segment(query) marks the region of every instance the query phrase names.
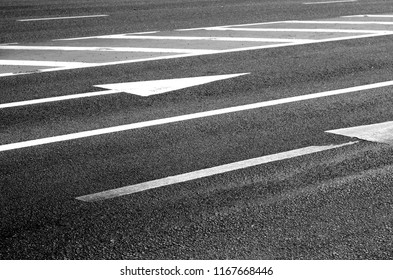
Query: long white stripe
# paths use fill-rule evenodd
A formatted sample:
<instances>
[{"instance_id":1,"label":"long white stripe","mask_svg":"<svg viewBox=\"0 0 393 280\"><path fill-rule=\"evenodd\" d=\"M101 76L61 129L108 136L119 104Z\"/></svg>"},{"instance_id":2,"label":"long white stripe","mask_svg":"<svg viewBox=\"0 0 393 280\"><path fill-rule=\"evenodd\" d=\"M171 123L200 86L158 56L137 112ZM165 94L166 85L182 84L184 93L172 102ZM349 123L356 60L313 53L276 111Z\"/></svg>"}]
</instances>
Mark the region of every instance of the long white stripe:
<instances>
[{"instance_id":1,"label":"long white stripe","mask_svg":"<svg viewBox=\"0 0 393 280\"><path fill-rule=\"evenodd\" d=\"M79 62L71 62L51 61L46 61L26 60L0 60L0 65L15 66L38 66L59 67L80 67L92 65L96 65L94 64Z\"/></svg>"},{"instance_id":2,"label":"long white stripe","mask_svg":"<svg viewBox=\"0 0 393 280\"><path fill-rule=\"evenodd\" d=\"M252 42L282 42L286 43L295 42L300 42L305 43L314 42L317 40L301 39L293 39L271 38L261 38L239 37L203 37L169 36L136 36L114 35L107 36L102 36L98 39L113 39L136 40L140 39L145 40L181 40L192 41L196 40L219 41L229 41Z\"/></svg>"},{"instance_id":3,"label":"long white stripe","mask_svg":"<svg viewBox=\"0 0 393 280\"><path fill-rule=\"evenodd\" d=\"M378 83L336 90L286 98L261 102L238 106L214 110L178 116L135 123L87 131L33 140L2 145L0 147L0 151L5 151L53 143L77 139L130 130L178 122L214 116L231 113L255 109L272 106L307 100L324 97L337 95L371 89L390 86L393 86L393 81L387 81Z\"/></svg>"},{"instance_id":4,"label":"long white stripe","mask_svg":"<svg viewBox=\"0 0 393 280\"><path fill-rule=\"evenodd\" d=\"M393 22L389 22L371 21L310 21L295 20L289 22L296 23L302 23L321 24L341 24L360 25L367 25L371 24L380 25L393 25Z\"/></svg>"},{"instance_id":5,"label":"long white stripe","mask_svg":"<svg viewBox=\"0 0 393 280\"><path fill-rule=\"evenodd\" d=\"M79 16L61 17L43 18L36 18L28 19L16 20L20 22L34 21L38 21L53 20L73 19L84 18L102 17L106 17L109 15L88 15L86 16Z\"/></svg>"},{"instance_id":6,"label":"long white stripe","mask_svg":"<svg viewBox=\"0 0 393 280\"><path fill-rule=\"evenodd\" d=\"M393 18L393 15L351 15L349 16L341 16L344 17L363 17L378 18Z\"/></svg>"},{"instance_id":7,"label":"long white stripe","mask_svg":"<svg viewBox=\"0 0 393 280\"><path fill-rule=\"evenodd\" d=\"M232 25L214 26L219 28L224 27L240 26L244 26L261 25L266 25L280 23L284 23L287 21L276 21L272 22L264 22L254 23L240 24ZM207 29L212 27L198 27L196 28L178 29L174 30L177 31L193 31Z\"/></svg>"},{"instance_id":8,"label":"long white stripe","mask_svg":"<svg viewBox=\"0 0 393 280\"><path fill-rule=\"evenodd\" d=\"M60 39L54 39L51 41L66 41L81 40L99 38L109 36L120 36L129 35L146 34L152 34L160 32L158 31L149 31L145 32L127 33L114 34L108 35L102 35L83 37L79 37Z\"/></svg>"},{"instance_id":9,"label":"long white stripe","mask_svg":"<svg viewBox=\"0 0 393 280\"><path fill-rule=\"evenodd\" d=\"M245 31L266 32L309 32L314 33L312 32L325 33L355 33L353 34L360 33L381 33L385 32L388 33L389 31L370 30L366 30L344 29L321 29L317 28L313 29L299 28L243 28L221 27L212 27L210 28L206 28L206 30L212 30L223 31L227 30L236 31Z\"/></svg>"},{"instance_id":10,"label":"long white stripe","mask_svg":"<svg viewBox=\"0 0 393 280\"><path fill-rule=\"evenodd\" d=\"M27 46L13 45L11 46L0 46L0 49L11 50L50 50L73 51L84 51L115 52L141 52L156 53L154 52L163 53L196 53L200 54L209 53L214 53L215 50L191 49L182 49L160 48L143 48L121 47L81 47L59 46Z\"/></svg>"},{"instance_id":11,"label":"long white stripe","mask_svg":"<svg viewBox=\"0 0 393 280\"><path fill-rule=\"evenodd\" d=\"M357 2L357 0L337 0L335 1L328 1L312 2L308 2L302 3L306 5L321 4L329 4L340 3L353 2Z\"/></svg>"},{"instance_id":12,"label":"long white stripe","mask_svg":"<svg viewBox=\"0 0 393 280\"><path fill-rule=\"evenodd\" d=\"M89 97L105 95L110 94L118 93L118 91L114 90L107 90L105 91L93 92L77 94L62 96L46 98L29 100L23 101L14 102L10 103L6 103L0 104L0 109L1 109L24 106L38 104L52 102L62 101L66 100L82 98Z\"/></svg>"},{"instance_id":13,"label":"long white stripe","mask_svg":"<svg viewBox=\"0 0 393 280\"><path fill-rule=\"evenodd\" d=\"M297 157L324 151L338 148L354 144L359 142L350 142L336 145L318 146L312 146L288 151L271 155L264 156L213 167L164 178L141 183L101 192L77 197L76 199L87 202L91 202L109 199L122 196L157 188L198 179L247 168L273 162Z\"/></svg>"}]
</instances>

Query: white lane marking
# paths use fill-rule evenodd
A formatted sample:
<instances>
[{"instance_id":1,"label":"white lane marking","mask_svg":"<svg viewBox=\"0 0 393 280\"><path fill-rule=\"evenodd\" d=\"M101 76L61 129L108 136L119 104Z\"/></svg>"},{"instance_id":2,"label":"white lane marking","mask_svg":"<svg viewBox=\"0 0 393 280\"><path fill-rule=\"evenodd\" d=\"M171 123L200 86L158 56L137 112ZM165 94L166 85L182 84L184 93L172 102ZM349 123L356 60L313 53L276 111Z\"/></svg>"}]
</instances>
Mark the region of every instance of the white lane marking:
<instances>
[{"instance_id":1,"label":"white lane marking","mask_svg":"<svg viewBox=\"0 0 393 280\"><path fill-rule=\"evenodd\" d=\"M240 26L244 26L261 25L266 25L280 23L284 23L287 21L275 21L273 22L264 22L254 23L240 24L232 25L214 26L215 27L220 27L218 28L225 27ZM177 31L191 31L207 29L212 27L198 27L196 28L178 29L174 30Z\"/></svg>"},{"instance_id":2,"label":"white lane marking","mask_svg":"<svg viewBox=\"0 0 393 280\"><path fill-rule=\"evenodd\" d=\"M38 104L44 103L61 101L73 99L83 98L104 95L118 93L120 92L113 90L106 90L108 91L93 92L76 94L63 96L45 98L21 101L0 104L0 109L1 109L24 106Z\"/></svg>"},{"instance_id":3,"label":"white lane marking","mask_svg":"<svg viewBox=\"0 0 393 280\"><path fill-rule=\"evenodd\" d=\"M337 95L382 87L393 86L393 81L383 82L348 88L329 91L292 97L249 104L201 112L160 119L153 120L105 128L68 134L20 142L2 145L0 147L0 151L5 151L24 148L59 142L84 138L106 134L131 130L179 122L183 121L215 116L249 110L278 105L296 102Z\"/></svg>"},{"instance_id":4,"label":"white lane marking","mask_svg":"<svg viewBox=\"0 0 393 280\"><path fill-rule=\"evenodd\" d=\"M44 50L57 51L57 50L64 51L83 51L114 52L134 52L165 53L188 53L207 54L214 53L215 50L191 49L182 49L160 48L144 48L122 47L81 47L59 46L29 46L14 45L10 46L0 46L0 49L11 50Z\"/></svg>"},{"instance_id":5,"label":"white lane marking","mask_svg":"<svg viewBox=\"0 0 393 280\"><path fill-rule=\"evenodd\" d=\"M304 2L303 4L307 5L320 4L327 4L342 3L353 2L357 2L357 0L337 0L333 1L328 1L312 2Z\"/></svg>"},{"instance_id":6,"label":"white lane marking","mask_svg":"<svg viewBox=\"0 0 393 280\"><path fill-rule=\"evenodd\" d=\"M212 176L225 173L248 168L260 165L283 160L320 152L352 145L359 142L350 142L336 145L318 146L311 146L302 148L279 153L241 161L231 163L195 171L182 174L154 180L137 184L109 190L87 195L77 197L76 199L87 202L91 202L123 196L148 190L167 186Z\"/></svg>"},{"instance_id":7,"label":"white lane marking","mask_svg":"<svg viewBox=\"0 0 393 280\"><path fill-rule=\"evenodd\" d=\"M393 15L351 15L349 16L341 16L344 17L365 17L369 18L367 17L374 18L393 18Z\"/></svg>"},{"instance_id":8,"label":"white lane marking","mask_svg":"<svg viewBox=\"0 0 393 280\"><path fill-rule=\"evenodd\" d=\"M305 43L314 42L317 40L303 39L294 39L272 38L261 38L239 37L197 37L175 36L137 36L115 35L111 35L107 36L102 36L98 39L114 39L137 40L182 40L191 41L196 40L219 41L229 41L252 42L280 42L285 43L298 42Z\"/></svg>"},{"instance_id":9,"label":"white lane marking","mask_svg":"<svg viewBox=\"0 0 393 280\"><path fill-rule=\"evenodd\" d=\"M352 137L373 142L383 143L393 145L393 121L388 122L379 123L373 124L346 128L331 130L326 132L345 136Z\"/></svg>"},{"instance_id":10,"label":"white lane marking","mask_svg":"<svg viewBox=\"0 0 393 280\"><path fill-rule=\"evenodd\" d=\"M96 65L94 64L79 62L71 62L51 61L46 61L26 60L0 60L0 65L13 66L38 66L59 67L77 67L81 66L82 67L90 65ZM1 50L1 45L0 48Z\"/></svg>"},{"instance_id":11,"label":"white lane marking","mask_svg":"<svg viewBox=\"0 0 393 280\"><path fill-rule=\"evenodd\" d=\"M389 22L371 21L310 21L295 20L293 21L289 21L292 23L301 23L320 24L340 24L359 25L368 25L372 24L379 25L393 25L393 22Z\"/></svg>"},{"instance_id":12,"label":"white lane marking","mask_svg":"<svg viewBox=\"0 0 393 280\"><path fill-rule=\"evenodd\" d=\"M249 74L251 73L238 73L240 74L218 75L210 76L194 77L160 80L155 80L134 82L118 83L113 84L95 85L97 87L133 94L141 96L148 96L160 94L181 89L191 87L208 83L220 80L228 79L245 75Z\"/></svg>"},{"instance_id":13,"label":"white lane marking","mask_svg":"<svg viewBox=\"0 0 393 280\"><path fill-rule=\"evenodd\" d=\"M106 17L110 15L87 15L85 16L78 16L60 17L42 18L36 18L28 19L16 20L20 22L37 21L56 20L72 19L85 18L103 17Z\"/></svg>"},{"instance_id":14,"label":"white lane marking","mask_svg":"<svg viewBox=\"0 0 393 280\"><path fill-rule=\"evenodd\" d=\"M54 39L51 41L67 41L80 40L91 39L104 37L109 36L119 36L130 35L147 34L152 34L160 32L158 31L149 31L145 32L127 33L116 34L108 35L99 35L95 36L81 37L68 38L62 39Z\"/></svg>"},{"instance_id":15,"label":"white lane marking","mask_svg":"<svg viewBox=\"0 0 393 280\"><path fill-rule=\"evenodd\" d=\"M299 28L249 28L217 27L213 27L209 28L206 28L206 30L210 30L215 31L213 30L222 31L228 30L235 31L244 31L267 32L305 32L312 33L316 32L321 33L354 33L352 34L361 33L365 33L369 34L378 33L392 33L393 31L377 30L367 30L345 29L323 29L317 28L313 29Z\"/></svg>"}]
</instances>

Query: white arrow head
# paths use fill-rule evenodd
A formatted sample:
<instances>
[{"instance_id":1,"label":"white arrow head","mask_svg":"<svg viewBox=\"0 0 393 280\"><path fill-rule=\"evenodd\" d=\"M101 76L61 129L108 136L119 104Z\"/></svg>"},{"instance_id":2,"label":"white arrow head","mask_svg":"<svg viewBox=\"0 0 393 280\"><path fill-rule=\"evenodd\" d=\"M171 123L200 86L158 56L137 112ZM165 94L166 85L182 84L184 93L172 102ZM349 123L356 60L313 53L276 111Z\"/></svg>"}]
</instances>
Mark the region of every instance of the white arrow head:
<instances>
[{"instance_id":1,"label":"white arrow head","mask_svg":"<svg viewBox=\"0 0 393 280\"><path fill-rule=\"evenodd\" d=\"M359 126L355 127L345 128L334 130L327 131L325 132L346 136L351 137L355 137L363 140L388 144L393 145L393 121L388 122L374 124Z\"/></svg>"},{"instance_id":2,"label":"white arrow head","mask_svg":"<svg viewBox=\"0 0 393 280\"><path fill-rule=\"evenodd\" d=\"M249 74L250 73L241 73L239 74L220 75L210 76L195 77L174 79L133 82L99 85L95 85L95 87L98 87L111 90L115 90L119 92L124 92L141 96L147 96L159 94L194 86L209 83L215 81L227 79Z\"/></svg>"}]
</instances>

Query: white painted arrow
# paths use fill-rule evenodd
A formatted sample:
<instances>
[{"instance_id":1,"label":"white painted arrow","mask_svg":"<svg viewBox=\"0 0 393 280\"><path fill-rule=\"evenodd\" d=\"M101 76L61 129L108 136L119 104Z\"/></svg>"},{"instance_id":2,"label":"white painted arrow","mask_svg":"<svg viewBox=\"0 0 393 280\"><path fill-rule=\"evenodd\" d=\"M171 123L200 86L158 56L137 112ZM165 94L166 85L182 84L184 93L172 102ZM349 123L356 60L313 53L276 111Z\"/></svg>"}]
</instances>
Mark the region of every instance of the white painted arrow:
<instances>
[{"instance_id":1,"label":"white painted arrow","mask_svg":"<svg viewBox=\"0 0 393 280\"><path fill-rule=\"evenodd\" d=\"M212 76L207 76L186 78L163 80L158 80L134 82L100 85L94 85L97 87L108 89L110 90L82 93L69 95L52 97L39 99L27 100L0 104L0 109L32 105L45 103L62 101L67 100L112 94L124 92L142 96L148 96L176 90L212 82L236 77L251 73L241 73L239 74L220 75Z\"/></svg>"},{"instance_id":2,"label":"white painted arrow","mask_svg":"<svg viewBox=\"0 0 393 280\"><path fill-rule=\"evenodd\" d=\"M353 127L339 129L327 131L326 132L345 136L352 137L368 141L383 143L393 145L393 120L388 122L378 123L377 124L365 125Z\"/></svg>"},{"instance_id":3,"label":"white painted arrow","mask_svg":"<svg viewBox=\"0 0 393 280\"><path fill-rule=\"evenodd\" d=\"M120 83L99 85L95 85L95 87L98 87L111 90L115 90L119 92L123 92L137 95L142 96L148 96L160 94L181 89L191 87L208 83L215 81L227 79L249 74L251 73L241 73L237 74L222 75L206 76L174 79L158 80L144 81L134 82Z\"/></svg>"}]
</instances>

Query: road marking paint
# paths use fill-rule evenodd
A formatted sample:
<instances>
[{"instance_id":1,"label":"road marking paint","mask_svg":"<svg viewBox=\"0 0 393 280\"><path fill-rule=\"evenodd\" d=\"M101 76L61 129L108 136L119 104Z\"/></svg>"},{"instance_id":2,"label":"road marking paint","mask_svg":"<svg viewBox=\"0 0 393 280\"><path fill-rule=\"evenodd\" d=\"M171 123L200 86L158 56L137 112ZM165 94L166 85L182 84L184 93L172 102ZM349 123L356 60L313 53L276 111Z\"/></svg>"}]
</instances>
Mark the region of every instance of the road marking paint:
<instances>
[{"instance_id":1,"label":"road marking paint","mask_svg":"<svg viewBox=\"0 0 393 280\"><path fill-rule=\"evenodd\" d=\"M183 88L195 86L220 80L232 78L248 74L251 73L242 73L240 74L221 75L213 76L197 77L176 79L148 81L125 83L110 84L102 85L95 85L95 87L108 88L110 89L105 91L83 93L61 96L29 100L0 104L0 109L32 105L75 99L105 95L124 92L127 93L136 94L142 96L148 96L176 90Z\"/></svg>"},{"instance_id":2,"label":"road marking paint","mask_svg":"<svg viewBox=\"0 0 393 280\"><path fill-rule=\"evenodd\" d=\"M311 154L334 149L352 145L359 142L350 142L336 145L318 146L311 146L302 148L279 153L241 161L231 163L195 171L182 174L154 180L137 184L114 189L92 194L77 197L76 199L86 202L91 202L119 197L148 190L185 182L230 172L248 168L269 163L298 157Z\"/></svg>"},{"instance_id":3,"label":"road marking paint","mask_svg":"<svg viewBox=\"0 0 393 280\"><path fill-rule=\"evenodd\" d=\"M42 18L36 18L28 19L16 20L20 22L37 21L54 20L74 19L83 18L87 18L102 17L106 17L110 15L87 15L85 16L78 16L60 17Z\"/></svg>"},{"instance_id":4,"label":"road marking paint","mask_svg":"<svg viewBox=\"0 0 393 280\"><path fill-rule=\"evenodd\" d=\"M389 22L373 21L306 21L298 20L289 21L292 23L301 23L320 24L340 24L359 25L367 25L371 24L382 25L393 25L393 22Z\"/></svg>"},{"instance_id":5,"label":"road marking paint","mask_svg":"<svg viewBox=\"0 0 393 280\"><path fill-rule=\"evenodd\" d=\"M117 61L104 63L94 64L90 63L86 63L82 66L68 67L56 68L40 69L35 72L42 73L60 71L65 70L69 70L85 68L98 67L102 66L117 65L133 63L152 61L180 58L195 56L199 54L190 53L185 54L167 55L166 55L148 58L136 59L127 60L121 61ZM31 72L27 71L26 72L8 73L6 73L0 74L0 77L23 75L31 74Z\"/></svg>"},{"instance_id":6,"label":"road marking paint","mask_svg":"<svg viewBox=\"0 0 393 280\"><path fill-rule=\"evenodd\" d=\"M272 38L260 38L238 37L197 37L175 36L136 36L114 35L107 36L102 36L98 39L114 39L137 40L183 40L190 41L197 40L220 41L229 41L252 42L284 42L282 43L298 42L305 43L314 42L317 40L305 39L294 39Z\"/></svg>"},{"instance_id":7,"label":"road marking paint","mask_svg":"<svg viewBox=\"0 0 393 280\"><path fill-rule=\"evenodd\" d=\"M348 16L341 16L344 17L363 17L378 18L389 18L393 17L393 15L352 15Z\"/></svg>"},{"instance_id":8,"label":"road marking paint","mask_svg":"<svg viewBox=\"0 0 393 280\"><path fill-rule=\"evenodd\" d=\"M232 25L214 26L217 27L225 27L240 26L244 26L261 25L266 25L280 23L284 23L288 21L275 21L273 22L264 22L254 23L240 24ZM201 30L209 28L212 28L210 27L198 27L196 28L178 29L174 30L177 31L190 31Z\"/></svg>"},{"instance_id":9,"label":"road marking paint","mask_svg":"<svg viewBox=\"0 0 393 280\"><path fill-rule=\"evenodd\" d=\"M108 91L93 92L77 94L69 95L54 97L30 100L7 103L0 104L0 109L10 108L15 107L23 106L53 102L68 100L73 99L83 98L97 96L119 93L118 91L112 90L106 90Z\"/></svg>"},{"instance_id":10,"label":"road marking paint","mask_svg":"<svg viewBox=\"0 0 393 280\"><path fill-rule=\"evenodd\" d=\"M327 131L326 132L345 136L352 137L368 141L388 144L393 145L393 120L388 122L379 123L375 124L365 125L353 127L338 129Z\"/></svg>"},{"instance_id":11,"label":"road marking paint","mask_svg":"<svg viewBox=\"0 0 393 280\"><path fill-rule=\"evenodd\" d=\"M223 75L207 76L197 77L174 79L160 80L146 81L125 83L121 83L101 85L94 85L97 87L113 90L120 92L124 92L134 94L141 96L149 96L168 92L181 89L195 86L210 83L216 81L228 79L250 74L251 73L242 73L238 74Z\"/></svg>"},{"instance_id":12,"label":"road marking paint","mask_svg":"<svg viewBox=\"0 0 393 280\"><path fill-rule=\"evenodd\" d=\"M104 37L109 36L115 36L130 35L147 34L152 34L160 32L158 31L146 31L148 32L144 32L128 33L115 34L109 35L99 35L95 36L81 37L68 38L60 39L54 39L51 41L69 41L78 40L91 39Z\"/></svg>"},{"instance_id":13,"label":"road marking paint","mask_svg":"<svg viewBox=\"0 0 393 280\"><path fill-rule=\"evenodd\" d=\"M221 31L219 30L226 31L224 30L239 31L245 31L266 32L308 32L312 33L316 32L325 33L366 33L370 34L377 33L392 33L393 31L389 32L390 31L368 30L344 29L322 29L318 28L314 29L298 28L241 28L223 27L225 28L219 27L213 27L209 28L206 28L206 30L214 30Z\"/></svg>"},{"instance_id":14,"label":"road marking paint","mask_svg":"<svg viewBox=\"0 0 393 280\"><path fill-rule=\"evenodd\" d=\"M15 66L39 66L60 67L83 67L89 65L96 65L94 64L79 62L71 62L51 61L46 61L26 60L0 60L0 65ZM1 50L1 45L0 48Z\"/></svg>"},{"instance_id":15,"label":"road marking paint","mask_svg":"<svg viewBox=\"0 0 393 280\"><path fill-rule=\"evenodd\" d=\"M0 46L0 49L11 50L49 50L53 51L57 50L66 51L90 51L107 52L105 51L112 52L145 52L154 53L158 52L159 53L188 53L207 54L214 53L215 50L191 49L182 49L160 48L144 48L122 47L81 47L59 46L29 46L14 45L10 46Z\"/></svg>"},{"instance_id":16,"label":"road marking paint","mask_svg":"<svg viewBox=\"0 0 393 280\"><path fill-rule=\"evenodd\" d=\"M215 116L249 110L296 102L337 95L382 87L393 86L393 81L387 81L378 83L371 84L323 92L292 97L249 104L225 108L189 114L160 119L152 120L129 124L86 131L50 137L14 143L8 144L0 145L0 151L5 151L18 149L65 141L78 139L112 133L125 131L155 126L208 117Z\"/></svg>"},{"instance_id":17,"label":"road marking paint","mask_svg":"<svg viewBox=\"0 0 393 280\"><path fill-rule=\"evenodd\" d=\"M302 45L307 43L301 42L295 42L291 43L284 43L251 47L239 48L223 50L215 50L211 52L203 53L185 53L173 55L167 55L148 58L126 60L122 61L117 61L102 63L86 63L80 66L70 67L55 68L43 69L35 71L40 73L85 68L105 66L126 64L133 63L170 59L190 57L201 55L217 54L221 54L235 52L266 49L291 46ZM308 44L339 41L343 40L347 40L364 38L368 38L380 36L392 35L393 31L378 31L372 30L365 32L362 30L348 30L351 32L345 32L354 34L359 33L366 33L363 35L356 35L345 37L340 37L327 39L317 40L313 42L308 42ZM0 77L4 77L11 76L31 74L31 72L27 71L26 72L6 73L0 74ZM267 29L267 31L272 31L271 29ZM287 31L287 29L283 29L282 31ZM301 29L297 31L302 31L305 29ZM333 28L332 32L336 30Z\"/></svg>"},{"instance_id":18,"label":"road marking paint","mask_svg":"<svg viewBox=\"0 0 393 280\"><path fill-rule=\"evenodd\" d=\"M353 2L357 2L357 0L337 0L333 1L328 1L312 2L304 2L303 4L307 5L320 4L327 4L342 3Z\"/></svg>"}]
</instances>

